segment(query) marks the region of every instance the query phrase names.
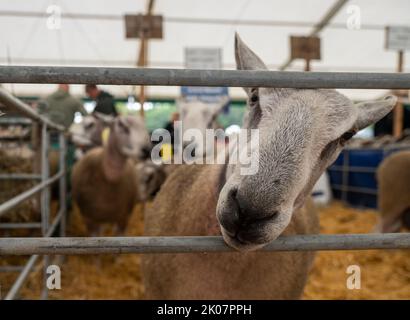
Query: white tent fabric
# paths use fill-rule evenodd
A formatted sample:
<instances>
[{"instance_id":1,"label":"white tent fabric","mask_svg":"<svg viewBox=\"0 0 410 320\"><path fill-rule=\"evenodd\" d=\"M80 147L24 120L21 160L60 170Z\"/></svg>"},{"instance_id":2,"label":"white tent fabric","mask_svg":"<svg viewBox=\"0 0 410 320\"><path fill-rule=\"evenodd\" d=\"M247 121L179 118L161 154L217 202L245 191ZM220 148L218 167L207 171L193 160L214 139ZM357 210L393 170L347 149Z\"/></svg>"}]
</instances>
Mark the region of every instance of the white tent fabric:
<instances>
[{"instance_id":1,"label":"white tent fabric","mask_svg":"<svg viewBox=\"0 0 410 320\"><path fill-rule=\"evenodd\" d=\"M1 0L0 8L0 64L27 65L104 66L135 67L139 48L139 39L125 39L125 24L122 17L125 14L144 13L147 1L126 0L116 1L88 0L84 1L52 0L26 1L22 0ZM335 2L327 0L209 0L205 1L181 0L155 0L154 13L164 15L164 39L149 41L149 67L184 68L184 47L221 47L223 51L223 64L225 69L235 68L233 47L234 31L238 32L247 44L274 70L289 58L289 35L307 35ZM406 0L350 0L338 13L320 35L322 40L322 60L312 62L312 70L327 71L395 72L397 63L397 53L385 49L385 25L410 25L410 2ZM46 95L54 89L54 85L6 85L18 95ZM61 28L54 30L47 27L47 9L51 5L59 6L62 13ZM148 92L150 97L176 97L179 93L179 87L150 87ZM364 99L378 97L384 93L379 90L342 90L352 99ZM357 30L348 29L346 25L352 9L360 9L361 29ZM112 87L108 90L119 96L126 96L134 91L131 87ZM295 61L288 70L303 70L304 61ZM231 96L237 98L244 97L241 88L231 88ZM83 96L83 86L74 86L73 93ZM410 63L405 59L405 71L410 72ZM273 21L284 25L266 25ZM66 17L70 14L76 16L82 13L82 17ZM195 21L197 19L208 19L213 21Z\"/></svg>"}]
</instances>

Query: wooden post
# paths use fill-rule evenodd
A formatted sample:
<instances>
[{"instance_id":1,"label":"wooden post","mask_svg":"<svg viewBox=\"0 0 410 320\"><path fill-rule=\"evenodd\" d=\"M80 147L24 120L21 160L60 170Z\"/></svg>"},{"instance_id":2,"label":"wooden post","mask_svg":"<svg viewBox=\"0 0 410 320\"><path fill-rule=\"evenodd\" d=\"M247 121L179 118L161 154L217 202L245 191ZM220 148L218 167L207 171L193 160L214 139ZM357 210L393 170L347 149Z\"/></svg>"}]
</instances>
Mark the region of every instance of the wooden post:
<instances>
[{"instance_id":1,"label":"wooden post","mask_svg":"<svg viewBox=\"0 0 410 320\"><path fill-rule=\"evenodd\" d=\"M303 71L309 72L307 71L311 71L310 59L306 59L305 62L305 70Z\"/></svg>"},{"instance_id":2,"label":"wooden post","mask_svg":"<svg viewBox=\"0 0 410 320\"><path fill-rule=\"evenodd\" d=\"M144 31L141 31L140 36L140 49L137 66L141 67L145 67L147 63L147 58L146 60L147 52L147 39L145 35ZM140 109L140 115L143 119L145 116L144 106L145 100L145 86L141 84L139 92L139 100L141 108Z\"/></svg>"},{"instance_id":3,"label":"wooden post","mask_svg":"<svg viewBox=\"0 0 410 320\"><path fill-rule=\"evenodd\" d=\"M140 35L140 49L137 63L138 67L146 67L147 65L148 47L148 39L149 39L146 34L147 30L141 30ZM144 105L146 97L145 92L145 86L141 84L139 94L139 100L141 108L140 109L140 114L143 119L145 116ZM152 14L154 4L154 0L148 0L147 9L147 15L151 16Z\"/></svg>"},{"instance_id":4,"label":"wooden post","mask_svg":"<svg viewBox=\"0 0 410 320\"><path fill-rule=\"evenodd\" d=\"M400 96L399 99L395 107L394 106L393 117L393 134L394 138L399 138L402 136L403 130L403 123L404 111L402 102L400 100ZM399 73L403 72L403 62L404 58L403 57L404 55L402 50L398 51L398 65L397 72L400 72Z\"/></svg>"},{"instance_id":5,"label":"wooden post","mask_svg":"<svg viewBox=\"0 0 410 320\"><path fill-rule=\"evenodd\" d=\"M305 59L305 64L304 71L307 72L311 71L311 60L321 60L321 42L319 37L290 36L291 60L298 59Z\"/></svg>"}]
</instances>

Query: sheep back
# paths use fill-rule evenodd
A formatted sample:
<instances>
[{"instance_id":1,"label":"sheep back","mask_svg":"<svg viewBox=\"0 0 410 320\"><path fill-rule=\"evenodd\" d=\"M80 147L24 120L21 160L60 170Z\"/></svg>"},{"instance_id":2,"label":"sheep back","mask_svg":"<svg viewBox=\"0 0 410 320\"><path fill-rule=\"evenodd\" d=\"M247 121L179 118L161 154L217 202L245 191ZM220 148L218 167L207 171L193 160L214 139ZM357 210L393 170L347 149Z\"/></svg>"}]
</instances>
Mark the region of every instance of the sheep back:
<instances>
[{"instance_id":1,"label":"sheep back","mask_svg":"<svg viewBox=\"0 0 410 320\"><path fill-rule=\"evenodd\" d=\"M85 220L91 221L96 224L107 223L117 223L120 227L124 229L127 223L128 218L131 213L133 208L137 201L137 183L134 166L130 159L126 163L122 175L115 181L111 181L107 180L104 174L102 165L103 153L103 148L95 148L89 152L79 161L74 165L72 175L72 190L73 198Z\"/></svg>"},{"instance_id":2,"label":"sheep back","mask_svg":"<svg viewBox=\"0 0 410 320\"><path fill-rule=\"evenodd\" d=\"M382 162L377 171L378 191L378 205L381 216L381 226L379 227L380 231L388 232L397 231L390 228L394 225L397 225L397 221L401 218L402 214L410 209L410 151L400 151L388 157Z\"/></svg>"}]
</instances>

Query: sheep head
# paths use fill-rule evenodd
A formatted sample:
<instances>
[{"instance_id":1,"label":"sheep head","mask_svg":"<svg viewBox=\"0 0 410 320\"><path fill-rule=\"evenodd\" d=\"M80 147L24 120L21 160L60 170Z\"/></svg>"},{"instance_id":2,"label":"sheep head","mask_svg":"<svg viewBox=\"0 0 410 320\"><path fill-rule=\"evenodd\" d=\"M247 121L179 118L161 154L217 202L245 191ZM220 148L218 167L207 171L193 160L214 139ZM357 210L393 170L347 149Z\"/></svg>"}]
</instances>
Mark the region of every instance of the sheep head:
<instances>
[{"instance_id":1,"label":"sheep head","mask_svg":"<svg viewBox=\"0 0 410 320\"><path fill-rule=\"evenodd\" d=\"M217 207L217 216L225 241L231 246L240 250L252 250L262 247L279 236L290 223L293 213L304 204L304 199L309 195L314 184L327 167L335 160L346 142L358 131L374 123L391 111L397 100L392 95L382 100L366 102L355 105L346 97L334 90L326 90L318 89L312 90L269 88L245 88L248 98L247 114L244 119L244 129L258 129L259 143L253 150L245 149L238 152L258 153L258 171L251 175L240 175L240 164L231 164L227 171L226 181L219 195ZM266 66L259 57L244 44L237 35L235 43L235 51L238 70L266 70Z\"/></svg>"}]
</instances>

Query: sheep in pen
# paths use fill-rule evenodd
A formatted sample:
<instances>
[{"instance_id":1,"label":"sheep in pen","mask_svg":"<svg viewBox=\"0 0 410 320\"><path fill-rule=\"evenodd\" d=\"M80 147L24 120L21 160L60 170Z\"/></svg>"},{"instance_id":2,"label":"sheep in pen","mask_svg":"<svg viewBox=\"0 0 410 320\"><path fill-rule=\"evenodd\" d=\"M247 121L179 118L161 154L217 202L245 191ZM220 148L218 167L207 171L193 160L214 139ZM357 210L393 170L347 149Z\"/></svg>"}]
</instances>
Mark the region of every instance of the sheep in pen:
<instances>
[{"instance_id":1,"label":"sheep in pen","mask_svg":"<svg viewBox=\"0 0 410 320\"><path fill-rule=\"evenodd\" d=\"M335 158L346 143L357 131L380 119L392 109L397 100L392 96L355 105L348 99L333 90L256 87L244 86L249 99L243 129L260 129L259 168L257 174L241 176L239 165L182 165L171 170L152 203L147 206L143 224L141 210L135 209L129 221L127 235L145 236L139 239L109 238L1 239L0 253L5 254L84 254L142 252L147 253L132 264L142 271L139 276L130 276L140 286L133 294L151 298L228 298L292 299L302 298L309 273L314 272L313 251L323 249L344 249L397 248L408 248L408 235L388 235L384 238L372 237L340 237L322 236L323 242L314 240L320 226L317 215L309 199L311 189L320 175ZM235 46L237 65L239 70L267 70L262 60L237 37ZM122 256L106 261L110 267L124 268L127 263ZM182 238L200 235L201 239ZM254 151L238 149L238 153ZM225 253L210 253L213 251L228 251ZM223 235L216 238L201 237ZM359 241L372 240L358 245ZM194 252L211 252L205 255ZM101 266L95 265L96 270L101 270ZM298 252L280 252L293 250Z\"/></svg>"}]
</instances>

